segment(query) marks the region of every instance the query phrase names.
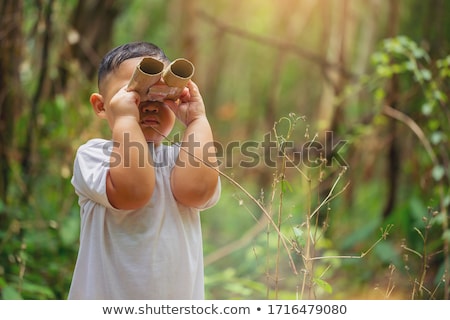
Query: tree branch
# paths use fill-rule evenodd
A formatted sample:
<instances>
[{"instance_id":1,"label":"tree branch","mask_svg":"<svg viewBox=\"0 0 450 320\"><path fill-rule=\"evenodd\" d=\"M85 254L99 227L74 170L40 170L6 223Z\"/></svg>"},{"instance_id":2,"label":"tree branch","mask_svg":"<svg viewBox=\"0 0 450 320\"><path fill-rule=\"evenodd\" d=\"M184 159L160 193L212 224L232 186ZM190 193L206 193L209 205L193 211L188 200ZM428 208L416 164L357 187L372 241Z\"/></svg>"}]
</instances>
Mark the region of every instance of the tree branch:
<instances>
[{"instance_id":1,"label":"tree branch","mask_svg":"<svg viewBox=\"0 0 450 320\"><path fill-rule=\"evenodd\" d=\"M382 113L405 124L417 136L427 152L432 161L434 165L438 164L438 160L436 155L432 148L432 147L419 125L411 118L405 114L387 105L383 107Z\"/></svg>"},{"instance_id":2,"label":"tree branch","mask_svg":"<svg viewBox=\"0 0 450 320\"><path fill-rule=\"evenodd\" d=\"M321 56L315 53L297 46L289 42L281 41L279 39L261 36L244 30L225 23L215 18L203 10L199 10L197 14L202 20L209 24L230 34L249 40L254 41L267 46L281 50L285 50L293 53L326 69L334 69L342 74L345 78L357 78L357 75L354 74L346 69L340 64L331 63Z\"/></svg>"}]
</instances>

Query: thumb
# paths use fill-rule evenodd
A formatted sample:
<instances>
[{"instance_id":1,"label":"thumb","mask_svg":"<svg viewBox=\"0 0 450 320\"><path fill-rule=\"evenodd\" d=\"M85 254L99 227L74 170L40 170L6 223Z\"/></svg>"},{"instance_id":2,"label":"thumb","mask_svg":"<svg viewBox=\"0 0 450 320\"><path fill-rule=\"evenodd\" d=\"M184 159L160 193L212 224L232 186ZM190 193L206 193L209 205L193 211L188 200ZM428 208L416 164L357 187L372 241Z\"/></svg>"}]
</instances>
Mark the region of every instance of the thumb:
<instances>
[{"instance_id":1,"label":"thumb","mask_svg":"<svg viewBox=\"0 0 450 320\"><path fill-rule=\"evenodd\" d=\"M177 102L173 100L166 99L162 102L165 104L166 104L175 114L178 106L178 103Z\"/></svg>"}]
</instances>

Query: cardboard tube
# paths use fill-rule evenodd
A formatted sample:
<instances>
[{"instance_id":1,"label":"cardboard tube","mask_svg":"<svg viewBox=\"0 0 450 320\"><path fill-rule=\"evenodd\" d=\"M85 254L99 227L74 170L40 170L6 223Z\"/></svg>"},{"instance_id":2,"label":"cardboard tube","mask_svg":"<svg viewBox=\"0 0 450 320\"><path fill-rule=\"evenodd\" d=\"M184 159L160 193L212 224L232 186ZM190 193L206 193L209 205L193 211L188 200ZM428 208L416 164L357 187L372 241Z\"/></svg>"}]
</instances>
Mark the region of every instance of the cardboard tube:
<instances>
[{"instance_id":1,"label":"cardboard tube","mask_svg":"<svg viewBox=\"0 0 450 320\"><path fill-rule=\"evenodd\" d=\"M146 96L148 92L150 87L152 86L160 80L164 70L164 63L156 59L149 57L145 57L136 68L130 81L128 85L128 89L136 91L142 96Z\"/></svg>"},{"instance_id":2,"label":"cardboard tube","mask_svg":"<svg viewBox=\"0 0 450 320\"><path fill-rule=\"evenodd\" d=\"M181 58L174 60L164 72L163 77L165 84L173 90L167 95L167 99L171 99L176 100L180 95L184 88L192 77L195 69L193 64L189 60Z\"/></svg>"}]
</instances>

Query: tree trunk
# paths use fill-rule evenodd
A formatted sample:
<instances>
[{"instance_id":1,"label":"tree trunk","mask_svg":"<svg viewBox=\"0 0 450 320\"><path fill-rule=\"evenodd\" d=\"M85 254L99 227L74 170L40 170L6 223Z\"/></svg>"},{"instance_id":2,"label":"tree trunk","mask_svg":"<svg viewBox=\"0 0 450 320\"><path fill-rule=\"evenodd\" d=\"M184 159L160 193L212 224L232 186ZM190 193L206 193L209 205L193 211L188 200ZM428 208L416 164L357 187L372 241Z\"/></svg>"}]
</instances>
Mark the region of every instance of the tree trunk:
<instances>
[{"instance_id":1,"label":"tree trunk","mask_svg":"<svg viewBox=\"0 0 450 320\"><path fill-rule=\"evenodd\" d=\"M62 50L61 59L59 63L59 77L54 83L57 92L63 92L66 88L68 80L70 76L69 66L74 60L79 63L81 71L85 74L88 79L94 79L101 59L105 53L111 49L114 22L126 3L122 1L106 0L79 0L77 6L72 14L70 32L73 37L68 37L68 41L66 45Z\"/></svg>"},{"instance_id":2,"label":"tree trunk","mask_svg":"<svg viewBox=\"0 0 450 320\"><path fill-rule=\"evenodd\" d=\"M394 208L398 191L398 184L400 164L400 156L398 138L396 132L396 120L392 119L389 119L388 129L390 134L389 145L386 147L388 151L386 155L387 159L387 168L386 172L387 190L386 200L383 211L383 217L389 216ZM394 37L398 32L399 10L399 5L397 1L393 0L390 1L389 16L389 22L388 37ZM399 80L397 76L393 76L390 82L386 97L386 104L393 108L397 108L399 101L398 102L399 94Z\"/></svg>"},{"instance_id":3,"label":"tree trunk","mask_svg":"<svg viewBox=\"0 0 450 320\"><path fill-rule=\"evenodd\" d=\"M11 156L11 150L14 127L14 116L21 107L21 95L22 97L19 69L22 56L23 37L22 35L23 5L22 0L3 0L0 4L0 11L2 14L0 21L0 42L1 46L0 55L0 199L3 203L7 202ZM0 210L0 230L1 228L1 216L2 212Z\"/></svg>"}]
</instances>

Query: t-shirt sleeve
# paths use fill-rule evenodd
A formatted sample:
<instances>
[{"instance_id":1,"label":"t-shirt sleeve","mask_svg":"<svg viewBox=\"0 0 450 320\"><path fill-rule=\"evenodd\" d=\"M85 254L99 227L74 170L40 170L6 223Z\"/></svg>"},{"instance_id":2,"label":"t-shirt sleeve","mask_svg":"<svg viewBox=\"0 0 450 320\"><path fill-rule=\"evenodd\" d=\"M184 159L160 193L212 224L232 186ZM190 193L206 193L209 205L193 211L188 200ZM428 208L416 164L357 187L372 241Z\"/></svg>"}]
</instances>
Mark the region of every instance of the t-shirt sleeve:
<instances>
[{"instance_id":1,"label":"t-shirt sleeve","mask_svg":"<svg viewBox=\"0 0 450 320\"><path fill-rule=\"evenodd\" d=\"M100 204L105 207L109 208L113 208L108 199L106 192L106 180L110 165L110 154L112 146L112 142L97 139L90 141L78 149L74 162L72 183L79 198L80 203L88 199Z\"/></svg>"}]
</instances>

